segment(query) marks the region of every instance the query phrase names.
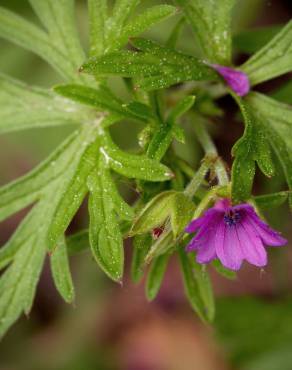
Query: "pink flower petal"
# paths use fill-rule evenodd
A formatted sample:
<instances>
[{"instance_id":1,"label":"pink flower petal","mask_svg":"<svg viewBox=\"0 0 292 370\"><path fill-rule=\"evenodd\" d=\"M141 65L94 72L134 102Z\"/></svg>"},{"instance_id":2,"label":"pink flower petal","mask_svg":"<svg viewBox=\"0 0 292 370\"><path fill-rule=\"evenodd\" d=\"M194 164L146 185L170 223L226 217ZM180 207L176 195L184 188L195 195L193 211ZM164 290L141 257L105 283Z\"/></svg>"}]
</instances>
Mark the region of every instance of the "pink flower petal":
<instances>
[{"instance_id":1,"label":"pink flower petal","mask_svg":"<svg viewBox=\"0 0 292 370\"><path fill-rule=\"evenodd\" d=\"M231 203L229 199L221 199L219 200L215 203L214 208L215 209L223 211L225 211L229 208L231 207Z\"/></svg>"},{"instance_id":2,"label":"pink flower petal","mask_svg":"<svg viewBox=\"0 0 292 370\"><path fill-rule=\"evenodd\" d=\"M186 251L197 251L196 259L198 263L207 263L211 261L212 259L216 258L216 253L214 241L214 236L210 233L203 235L205 236L198 241L193 238L186 248Z\"/></svg>"},{"instance_id":3,"label":"pink flower petal","mask_svg":"<svg viewBox=\"0 0 292 370\"><path fill-rule=\"evenodd\" d=\"M209 239L204 246L200 246L198 249L198 251L196 257L196 261L199 263L203 263L203 264L211 262L212 260L216 258L216 251L215 247L214 238L213 237L209 237Z\"/></svg>"},{"instance_id":4,"label":"pink flower petal","mask_svg":"<svg viewBox=\"0 0 292 370\"><path fill-rule=\"evenodd\" d=\"M200 228L208 225L211 221L213 216L215 216L218 212L218 210L212 208L208 210L202 216L194 220L187 226L185 230L187 233L191 233L195 232Z\"/></svg>"},{"instance_id":5,"label":"pink flower petal","mask_svg":"<svg viewBox=\"0 0 292 370\"><path fill-rule=\"evenodd\" d=\"M247 221L243 222L243 223L236 226L238 238L241 246L244 257L248 262L256 266L261 267L265 266L267 263L267 253L259 236L255 233L254 229L251 224Z\"/></svg>"},{"instance_id":6,"label":"pink flower petal","mask_svg":"<svg viewBox=\"0 0 292 370\"><path fill-rule=\"evenodd\" d=\"M190 242L189 242L185 248L186 251L189 252L194 251L198 249L200 245L199 242L198 244L195 236L194 238L192 238Z\"/></svg>"},{"instance_id":7,"label":"pink flower petal","mask_svg":"<svg viewBox=\"0 0 292 370\"><path fill-rule=\"evenodd\" d=\"M192 221L185 229L186 232L188 233L192 233L197 231L197 229L201 227L205 222L205 216L202 216Z\"/></svg>"},{"instance_id":8,"label":"pink flower petal","mask_svg":"<svg viewBox=\"0 0 292 370\"><path fill-rule=\"evenodd\" d=\"M215 240L215 246L217 255L223 265L227 268L234 270L239 270L242 264L243 256L241 251L241 247L236 233L235 227L228 226L222 221L219 226L216 233Z\"/></svg>"},{"instance_id":9,"label":"pink flower petal","mask_svg":"<svg viewBox=\"0 0 292 370\"><path fill-rule=\"evenodd\" d=\"M255 231L259 236L264 244L270 246L282 246L286 244L287 240L281 236L278 232L269 227L266 223L261 220L255 212L254 210L250 210L252 211L248 211L248 220L249 222L253 227Z\"/></svg>"},{"instance_id":10,"label":"pink flower petal","mask_svg":"<svg viewBox=\"0 0 292 370\"><path fill-rule=\"evenodd\" d=\"M215 233L217 228L218 228L218 223L223 220L223 213L217 211L209 215L206 218L205 222L196 235L195 238L198 243L200 243L204 242L203 238L207 237L208 238L210 234L214 234Z\"/></svg>"}]
</instances>

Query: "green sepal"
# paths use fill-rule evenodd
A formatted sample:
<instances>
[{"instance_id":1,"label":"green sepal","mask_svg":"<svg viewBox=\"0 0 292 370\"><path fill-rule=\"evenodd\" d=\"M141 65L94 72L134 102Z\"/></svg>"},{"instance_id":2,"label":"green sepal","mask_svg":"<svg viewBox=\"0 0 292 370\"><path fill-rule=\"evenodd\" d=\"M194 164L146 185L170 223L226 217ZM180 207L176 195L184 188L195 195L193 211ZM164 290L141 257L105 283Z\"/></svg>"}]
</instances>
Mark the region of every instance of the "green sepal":
<instances>
[{"instance_id":1,"label":"green sepal","mask_svg":"<svg viewBox=\"0 0 292 370\"><path fill-rule=\"evenodd\" d=\"M182 193L176 193L171 200L171 228L175 239L181 232L183 232L185 228L191 220L195 210L195 206L190 199L190 198Z\"/></svg>"},{"instance_id":2,"label":"green sepal","mask_svg":"<svg viewBox=\"0 0 292 370\"><path fill-rule=\"evenodd\" d=\"M159 194L152 199L142 210L135 220L132 227L130 231L130 236L138 234L142 234L151 231L156 227L162 225L170 214L172 205L171 201L176 192L171 190L170 191L166 191Z\"/></svg>"}]
</instances>

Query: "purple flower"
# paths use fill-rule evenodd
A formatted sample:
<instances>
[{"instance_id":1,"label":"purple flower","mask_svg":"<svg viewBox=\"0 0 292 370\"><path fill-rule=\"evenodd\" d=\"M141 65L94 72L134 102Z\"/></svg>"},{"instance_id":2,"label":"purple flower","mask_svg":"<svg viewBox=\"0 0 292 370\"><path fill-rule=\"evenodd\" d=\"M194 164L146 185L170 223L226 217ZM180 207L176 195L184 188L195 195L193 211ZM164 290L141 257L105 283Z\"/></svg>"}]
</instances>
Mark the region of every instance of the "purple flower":
<instances>
[{"instance_id":1,"label":"purple flower","mask_svg":"<svg viewBox=\"0 0 292 370\"><path fill-rule=\"evenodd\" d=\"M224 79L229 86L237 95L242 96L246 95L250 90L250 83L247 75L243 72L232 68L219 65L215 64L211 64L211 68L212 66Z\"/></svg>"},{"instance_id":2,"label":"purple flower","mask_svg":"<svg viewBox=\"0 0 292 370\"><path fill-rule=\"evenodd\" d=\"M260 219L251 205L247 204L243 204L232 207L229 200L225 199L217 202L215 206L206 211L203 216L192 221L185 230L189 233L197 232L186 248L187 251L197 251L196 259L198 263L204 264L218 258L225 267L232 270L239 270L244 259L254 265L260 267L267 265L267 253L265 249L265 245L272 246L281 246L287 243L287 240L283 238L280 234L272 229Z\"/></svg>"}]
</instances>

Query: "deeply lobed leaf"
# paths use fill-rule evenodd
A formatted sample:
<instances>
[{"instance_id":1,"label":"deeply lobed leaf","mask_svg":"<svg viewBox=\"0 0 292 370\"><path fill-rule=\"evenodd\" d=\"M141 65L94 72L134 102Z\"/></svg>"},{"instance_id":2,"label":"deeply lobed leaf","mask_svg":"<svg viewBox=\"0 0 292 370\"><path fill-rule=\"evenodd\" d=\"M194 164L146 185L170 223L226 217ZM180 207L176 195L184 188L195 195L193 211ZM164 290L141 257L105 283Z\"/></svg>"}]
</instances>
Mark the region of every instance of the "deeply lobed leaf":
<instances>
[{"instance_id":1,"label":"deeply lobed leaf","mask_svg":"<svg viewBox=\"0 0 292 370\"><path fill-rule=\"evenodd\" d=\"M248 76L253 86L257 84L279 76L292 70L292 21L289 21L274 38L256 53L245 63L240 67Z\"/></svg>"},{"instance_id":2,"label":"deeply lobed leaf","mask_svg":"<svg viewBox=\"0 0 292 370\"><path fill-rule=\"evenodd\" d=\"M231 64L231 48L232 44L231 31L231 12L236 0L218 0L214 1L210 0L174 0L182 9L186 18L191 25L196 36L197 36L205 57L207 57L210 62L226 65Z\"/></svg>"}]
</instances>

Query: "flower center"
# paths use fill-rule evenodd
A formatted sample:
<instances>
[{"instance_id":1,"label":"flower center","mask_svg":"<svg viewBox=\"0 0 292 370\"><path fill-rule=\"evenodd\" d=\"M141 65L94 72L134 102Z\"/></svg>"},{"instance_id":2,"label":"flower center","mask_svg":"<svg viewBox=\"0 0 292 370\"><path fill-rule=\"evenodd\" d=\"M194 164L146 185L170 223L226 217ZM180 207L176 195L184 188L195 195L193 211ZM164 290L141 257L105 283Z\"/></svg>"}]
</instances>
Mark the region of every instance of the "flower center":
<instances>
[{"instance_id":1,"label":"flower center","mask_svg":"<svg viewBox=\"0 0 292 370\"><path fill-rule=\"evenodd\" d=\"M224 216L224 220L225 224L229 226L233 226L237 224L240 220L241 217L239 212L237 211L229 210L225 212Z\"/></svg>"}]
</instances>

